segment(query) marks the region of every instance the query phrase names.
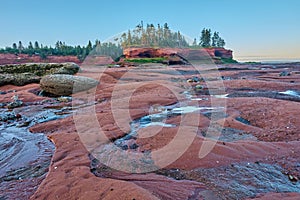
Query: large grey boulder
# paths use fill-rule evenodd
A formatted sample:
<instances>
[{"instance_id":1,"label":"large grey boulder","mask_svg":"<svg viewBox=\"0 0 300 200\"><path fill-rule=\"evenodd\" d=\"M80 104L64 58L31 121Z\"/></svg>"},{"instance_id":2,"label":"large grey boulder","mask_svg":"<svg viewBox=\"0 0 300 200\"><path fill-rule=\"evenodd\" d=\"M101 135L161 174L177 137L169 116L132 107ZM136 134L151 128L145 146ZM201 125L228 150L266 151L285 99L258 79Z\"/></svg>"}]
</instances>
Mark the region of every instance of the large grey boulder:
<instances>
[{"instance_id":1,"label":"large grey boulder","mask_svg":"<svg viewBox=\"0 0 300 200\"><path fill-rule=\"evenodd\" d=\"M68 74L72 75L76 74L79 70L80 68L77 64L73 63L28 63L26 64L16 64L4 65L0 65L0 86L4 85L9 84L20 86L25 85L31 83L39 83L42 76L46 75L55 74Z\"/></svg>"},{"instance_id":2,"label":"large grey boulder","mask_svg":"<svg viewBox=\"0 0 300 200\"><path fill-rule=\"evenodd\" d=\"M49 93L59 96L67 96L72 94L75 93L83 91L88 90L98 85L99 83L98 81L91 78L86 77L69 75L61 74L57 74L53 75L48 75L43 77L40 82L40 86L43 91Z\"/></svg>"}]
</instances>

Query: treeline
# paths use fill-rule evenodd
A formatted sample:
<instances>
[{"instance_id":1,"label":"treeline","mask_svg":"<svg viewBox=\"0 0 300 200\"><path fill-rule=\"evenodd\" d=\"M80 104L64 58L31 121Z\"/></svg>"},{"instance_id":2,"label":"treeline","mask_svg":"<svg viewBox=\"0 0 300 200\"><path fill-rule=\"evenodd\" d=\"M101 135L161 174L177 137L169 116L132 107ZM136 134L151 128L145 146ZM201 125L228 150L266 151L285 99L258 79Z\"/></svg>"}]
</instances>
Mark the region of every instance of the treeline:
<instances>
[{"instance_id":1,"label":"treeline","mask_svg":"<svg viewBox=\"0 0 300 200\"><path fill-rule=\"evenodd\" d=\"M187 42L185 38L179 31L173 33L166 22L162 27L159 23L156 28L153 24L148 24L144 28L143 21L135 27L132 31L128 30L128 32L121 35L121 37L116 39L116 41L119 39L123 48L128 47L152 46L163 47L173 47L171 48L177 47L181 48L182 47L191 47L191 45ZM201 33L198 44L196 37L192 43L192 47L225 47L225 40L220 37L218 32L213 32L209 29L204 28Z\"/></svg>"},{"instance_id":2,"label":"treeline","mask_svg":"<svg viewBox=\"0 0 300 200\"><path fill-rule=\"evenodd\" d=\"M142 21L141 23L136 26L132 31L128 30L128 32L121 35L120 41L123 48L128 47L152 46L155 47L155 46L160 47L189 47L189 45L185 38L180 32L181 31L173 32L171 31L167 23L165 23L162 27L159 23L156 28L153 24L147 24L145 28Z\"/></svg>"},{"instance_id":3,"label":"treeline","mask_svg":"<svg viewBox=\"0 0 300 200\"><path fill-rule=\"evenodd\" d=\"M11 47L7 47L3 49L0 49L0 53L5 53L37 55L44 59L51 55L64 56L77 56L82 62L88 54L106 55L110 56L114 59L118 58L123 53L123 48L130 47L141 47L145 46L162 47L186 47L194 48L207 47L225 47L225 41L220 37L218 32L212 32L211 29L203 29L199 38L199 43L195 37L193 44L188 43L183 35L178 31L172 32L167 23L162 26L159 23L156 27L152 24L147 24L145 27L142 20L134 29L122 34L119 38L115 38L115 42L101 43L98 39L93 44L90 40L86 46L71 46L61 41L57 41L54 47L41 44L37 41L33 43L30 41L28 45L24 45L20 40L18 43L13 43Z\"/></svg>"},{"instance_id":4,"label":"treeline","mask_svg":"<svg viewBox=\"0 0 300 200\"><path fill-rule=\"evenodd\" d=\"M77 56L79 60L83 61L92 51L94 48L94 52L97 52L98 55L109 55L113 57L111 58L116 58L117 56L122 54L122 50L121 46L113 43L105 43L101 44L97 39L93 45L90 40L86 46L79 46L81 45L73 46L67 45L66 43L61 41L57 41L54 47L41 44L37 43L39 42L35 40L34 44L31 42L25 47L21 41L19 41L18 44L13 42L12 47L7 47L3 49L0 49L0 53L25 54L32 55L39 55L42 59L46 59L47 57L52 55L59 56Z\"/></svg>"}]
</instances>

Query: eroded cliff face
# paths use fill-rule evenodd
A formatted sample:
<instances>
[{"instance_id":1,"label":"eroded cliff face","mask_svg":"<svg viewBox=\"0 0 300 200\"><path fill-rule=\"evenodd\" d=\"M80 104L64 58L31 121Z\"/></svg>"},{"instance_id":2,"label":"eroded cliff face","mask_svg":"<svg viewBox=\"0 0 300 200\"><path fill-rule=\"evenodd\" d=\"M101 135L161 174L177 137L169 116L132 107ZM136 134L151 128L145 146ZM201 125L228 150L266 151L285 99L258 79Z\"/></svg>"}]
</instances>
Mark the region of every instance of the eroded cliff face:
<instances>
[{"instance_id":1,"label":"eroded cliff face","mask_svg":"<svg viewBox=\"0 0 300 200\"><path fill-rule=\"evenodd\" d=\"M191 59L191 60L207 58L209 56L213 59L220 58L231 59L233 58L232 51L233 50L229 50L222 48L208 48L194 49L182 48L184 49L178 48L154 48L149 47L145 48L128 48L124 49L123 53L126 58L143 58L164 57L168 57L174 55L178 55L183 57L188 60Z\"/></svg>"}]
</instances>

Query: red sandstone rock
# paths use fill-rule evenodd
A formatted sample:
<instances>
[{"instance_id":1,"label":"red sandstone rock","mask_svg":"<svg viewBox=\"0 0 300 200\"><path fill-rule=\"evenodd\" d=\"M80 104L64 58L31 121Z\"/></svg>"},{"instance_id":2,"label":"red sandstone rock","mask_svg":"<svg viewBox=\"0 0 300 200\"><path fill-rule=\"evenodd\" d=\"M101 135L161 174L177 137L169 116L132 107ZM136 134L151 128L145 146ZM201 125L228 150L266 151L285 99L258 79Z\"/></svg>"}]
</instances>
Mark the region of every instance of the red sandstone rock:
<instances>
[{"instance_id":1,"label":"red sandstone rock","mask_svg":"<svg viewBox=\"0 0 300 200\"><path fill-rule=\"evenodd\" d=\"M206 176L197 181L178 180L153 173L145 174L126 174L115 171L104 173L105 177L96 177L91 171L89 153L79 137L72 116L64 119L39 124L31 128L32 132L46 134L56 147L56 151L52 159L48 174L31 199L156 199L215 199L215 195L219 195L223 198L227 198L226 193L215 185L227 171L223 171L215 182L205 182ZM205 143L201 132L186 132L185 138L191 136L195 137L192 143L179 159L164 168L168 170L185 170L190 173L198 169L214 168L242 163L266 163L283 167L284 171L295 176L300 177L298 168L300 148L299 149L300 111L299 102L278 100L272 98L250 97L226 99L228 116L225 120L224 126L241 130L254 135L258 140L245 139L232 142L226 142L218 141L210 153L203 159L199 158L200 147ZM82 75L93 78L101 82L95 93L95 115L104 132L108 138L113 139L123 136L129 129L129 121L149 114L151 105L169 105L184 99L184 95L174 95L185 91L186 81L190 75L174 74L174 68L164 67L144 73L143 68L113 69L83 68ZM289 89L297 90L300 86L299 75L290 76L293 83L283 82L270 76L266 79L258 80L256 71L244 70L246 71L234 71L210 72L216 77L221 76L236 77L236 80L226 80L224 84L228 93L235 91L250 89L255 90L283 91ZM175 136L178 128L163 128L157 132L158 127L147 127L141 133L144 137L151 133L156 132L153 136L144 138L138 138L137 142L141 151L146 150L158 150L169 143ZM182 117L178 116L167 120L167 123L178 124L182 122L187 127L196 127L202 130L206 129L210 121L204 114L193 113ZM0 91L15 90L23 102L36 102L49 98L35 96L31 91L38 90L38 84L32 84L23 87L7 86L0 87ZM257 199L299 199L299 193L268 193L266 194L258 194ZM112 100L116 101L115 111L130 110L130 118L121 118L122 130L116 122L112 107ZM139 83L144 83L133 92L128 105L121 99ZM187 103L196 106L211 106L210 101L200 100ZM153 156L153 161L157 163L171 155L169 151L164 154ZM7 101L12 97L13 93L0 95L0 102ZM246 125L236 120L237 115L247 119L252 124ZM179 66L175 69L194 70ZM249 185L251 185L251 177L241 174L249 179ZM88 123L87 119L82 118L82 123ZM91 140L97 139L97 135L92 135ZM185 143L184 138L178 146ZM269 69L268 74L275 73ZM240 79L242 75L246 80ZM201 98L208 95L200 95ZM218 121L222 125L222 120Z\"/></svg>"},{"instance_id":2,"label":"red sandstone rock","mask_svg":"<svg viewBox=\"0 0 300 200\"><path fill-rule=\"evenodd\" d=\"M84 61L83 65L95 65L93 66L102 65L108 65L113 63L115 61L109 56L99 56L89 55Z\"/></svg>"},{"instance_id":3,"label":"red sandstone rock","mask_svg":"<svg viewBox=\"0 0 300 200\"><path fill-rule=\"evenodd\" d=\"M79 64L82 62L75 56L47 56L47 58L46 59L42 59L39 55L33 55L31 56L27 54L16 54L18 55L12 54L0 54L0 65L11 64L30 63L39 63L43 62L48 63L58 63L73 62L77 64Z\"/></svg>"},{"instance_id":4,"label":"red sandstone rock","mask_svg":"<svg viewBox=\"0 0 300 200\"><path fill-rule=\"evenodd\" d=\"M191 60L204 59L209 57L216 58L214 57L227 58L232 59L233 58L231 50L227 50L223 48L209 48L195 49L191 49L183 48L185 49L177 48L125 48L123 52L126 58L142 58L163 57L170 56L176 54L177 54L183 57L187 60Z\"/></svg>"}]
</instances>

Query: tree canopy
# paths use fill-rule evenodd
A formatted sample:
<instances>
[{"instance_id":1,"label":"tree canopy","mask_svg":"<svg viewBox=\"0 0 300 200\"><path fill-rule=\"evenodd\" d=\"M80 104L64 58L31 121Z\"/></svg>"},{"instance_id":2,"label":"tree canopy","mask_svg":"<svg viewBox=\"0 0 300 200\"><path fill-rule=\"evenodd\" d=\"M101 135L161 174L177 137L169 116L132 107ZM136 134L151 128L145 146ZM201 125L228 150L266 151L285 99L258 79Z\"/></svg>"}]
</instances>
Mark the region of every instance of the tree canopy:
<instances>
[{"instance_id":1,"label":"tree canopy","mask_svg":"<svg viewBox=\"0 0 300 200\"><path fill-rule=\"evenodd\" d=\"M132 31L128 29L128 32L121 35L120 41L123 48L128 47L141 47L145 46L162 47L189 47L189 45L185 38L180 32L181 31L172 32L167 23L165 23L162 27L159 23L156 27L152 24L147 24L145 28L142 21L141 23L136 26Z\"/></svg>"},{"instance_id":2,"label":"tree canopy","mask_svg":"<svg viewBox=\"0 0 300 200\"><path fill-rule=\"evenodd\" d=\"M225 41L219 36L219 32L214 32L213 35L211 29L208 29L204 28L201 32L200 41L199 45L203 47L219 47L223 48L225 45Z\"/></svg>"}]
</instances>

